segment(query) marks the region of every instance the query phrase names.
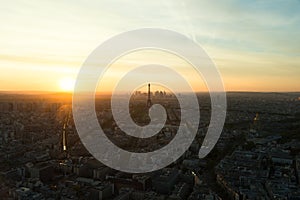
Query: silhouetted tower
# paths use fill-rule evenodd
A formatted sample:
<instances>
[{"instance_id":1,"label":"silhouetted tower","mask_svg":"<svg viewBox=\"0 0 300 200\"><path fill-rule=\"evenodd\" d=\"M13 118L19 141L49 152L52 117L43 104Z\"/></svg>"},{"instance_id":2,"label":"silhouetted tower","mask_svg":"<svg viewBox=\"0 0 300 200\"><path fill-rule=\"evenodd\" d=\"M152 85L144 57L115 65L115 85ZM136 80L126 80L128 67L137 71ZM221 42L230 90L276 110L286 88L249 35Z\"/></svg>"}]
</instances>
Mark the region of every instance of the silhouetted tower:
<instances>
[{"instance_id":1,"label":"silhouetted tower","mask_svg":"<svg viewBox=\"0 0 300 200\"><path fill-rule=\"evenodd\" d=\"M151 98L150 92L151 94L150 87L150 82L148 85L148 93L147 106L149 109L152 105Z\"/></svg>"}]
</instances>

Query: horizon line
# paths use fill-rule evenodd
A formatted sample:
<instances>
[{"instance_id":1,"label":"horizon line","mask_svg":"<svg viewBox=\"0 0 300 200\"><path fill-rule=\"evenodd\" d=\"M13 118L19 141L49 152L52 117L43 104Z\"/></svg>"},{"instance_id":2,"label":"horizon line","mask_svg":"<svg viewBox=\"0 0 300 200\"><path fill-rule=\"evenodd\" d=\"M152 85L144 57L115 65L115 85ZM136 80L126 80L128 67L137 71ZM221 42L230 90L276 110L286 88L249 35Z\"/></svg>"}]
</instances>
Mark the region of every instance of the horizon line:
<instances>
[{"instance_id":1,"label":"horizon line","mask_svg":"<svg viewBox=\"0 0 300 200\"><path fill-rule=\"evenodd\" d=\"M0 93L22 94L68 94L73 95L74 92L72 91L54 91L48 90L1 90L0 88ZM246 90L229 90L224 92L229 93L300 93L300 89L299 91L279 91L281 90L275 91L277 90L271 91L264 91ZM112 94L112 92L110 91L104 91L102 92L95 92L95 94L103 94L107 95L108 94ZM195 91L195 93L211 93L208 91ZM189 93L191 92L181 91L177 93ZM124 91L120 93L128 93L132 91L130 91ZM215 92L221 92L219 91L212 91Z\"/></svg>"}]
</instances>

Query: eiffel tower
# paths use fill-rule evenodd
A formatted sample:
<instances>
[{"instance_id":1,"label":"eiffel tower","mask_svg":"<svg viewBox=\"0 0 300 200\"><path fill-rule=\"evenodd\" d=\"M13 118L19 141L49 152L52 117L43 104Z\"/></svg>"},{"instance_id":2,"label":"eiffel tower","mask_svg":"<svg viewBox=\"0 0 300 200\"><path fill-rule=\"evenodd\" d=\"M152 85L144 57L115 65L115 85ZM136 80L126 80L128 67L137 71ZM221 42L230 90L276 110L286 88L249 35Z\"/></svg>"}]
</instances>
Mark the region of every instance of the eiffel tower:
<instances>
[{"instance_id":1,"label":"eiffel tower","mask_svg":"<svg viewBox=\"0 0 300 200\"><path fill-rule=\"evenodd\" d=\"M148 85L148 93L147 106L149 109L152 105L152 104L150 92L150 82Z\"/></svg>"}]
</instances>

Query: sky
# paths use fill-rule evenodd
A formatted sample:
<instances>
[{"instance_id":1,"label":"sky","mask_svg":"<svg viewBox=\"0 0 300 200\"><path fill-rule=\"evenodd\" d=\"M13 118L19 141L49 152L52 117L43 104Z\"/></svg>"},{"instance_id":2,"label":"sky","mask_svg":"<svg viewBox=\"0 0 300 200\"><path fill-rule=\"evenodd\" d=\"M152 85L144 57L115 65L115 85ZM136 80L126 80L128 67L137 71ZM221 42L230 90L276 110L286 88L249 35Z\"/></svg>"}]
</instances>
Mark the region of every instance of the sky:
<instances>
[{"instance_id":1,"label":"sky","mask_svg":"<svg viewBox=\"0 0 300 200\"><path fill-rule=\"evenodd\" d=\"M114 0L76 1L42 1L34 0L16 1L2 1L0 10L0 91L61 91L68 90L68 85L75 80L80 68L91 52L103 42L115 35L123 32L141 28L161 28L176 31L188 37L202 47L207 53L220 71L226 91L272 91L276 92L289 91L300 91L300 0L280 1L275 0L257 1L251 0L230 1L169 0L155 1L142 1L134 0L118 1ZM122 57L115 66L130 66L135 60L151 61L154 57L158 63L166 58L163 53L155 52L145 52L141 55ZM193 73L187 69L191 66L184 64L176 58L170 55L169 64L174 66L182 65L187 73ZM105 78L117 77L118 71L113 69ZM203 82L196 77L190 77L190 81L197 85ZM196 86L196 90L203 90L202 86ZM109 86L102 90L110 90Z\"/></svg>"}]
</instances>

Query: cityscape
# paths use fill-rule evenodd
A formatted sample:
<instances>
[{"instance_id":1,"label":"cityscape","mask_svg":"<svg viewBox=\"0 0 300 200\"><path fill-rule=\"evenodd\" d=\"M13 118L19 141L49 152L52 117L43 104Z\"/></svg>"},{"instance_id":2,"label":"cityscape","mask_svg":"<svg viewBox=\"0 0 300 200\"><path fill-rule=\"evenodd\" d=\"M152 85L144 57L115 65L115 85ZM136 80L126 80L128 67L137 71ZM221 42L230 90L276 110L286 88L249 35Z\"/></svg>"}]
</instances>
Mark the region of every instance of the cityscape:
<instances>
[{"instance_id":1,"label":"cityscape","mask_svg":"<svg viewBox=\"0 0 300 200\"><path fill-rule=\"evenodd\" d=\"M210 118L210 98L208 93L197 93L200 102L201 118L197 134L191 146L181 157L169 166L160 170L143 174L131 174L112 169L104 165L91 156L82 144L77 134L72 115L71 94L23 94L1 93L0 102L1 137L0 142L1 199L135 199L234 199L300 199L299 179L300 149L299 131L300 93L268 93L228 92L228 108L226 122L220 138L212 152L205 159L199 159L198 152L208 127ZM101 95L96 97L96 110L100 125L104 127L106 135L116 144L125 150L144 152L160 148L170 142L176 133L180 119L180 110L178 113L178 102L173 94L162 91L147 93L136 91L130 101L130 111L133 119L139 124L149 123L146 110L153 103L159 103L167 109L168 117L165 127L154 137L146 139L138 139L126 136L115 124L110 107L110 96Z\"/></svg>"},{"instance_id":2,"label":"cityscape","mask_svg":"<svg viewBox=\"0 0 300 200\"><path fill-rule=\"evenodd\" d=\"M1 2L0 13L0 200L300 200L300 0L274 0L270 1L252 0L165 0L159 1L121 0L42 0L14 0Z\"/></svg>"}]
</instances>

